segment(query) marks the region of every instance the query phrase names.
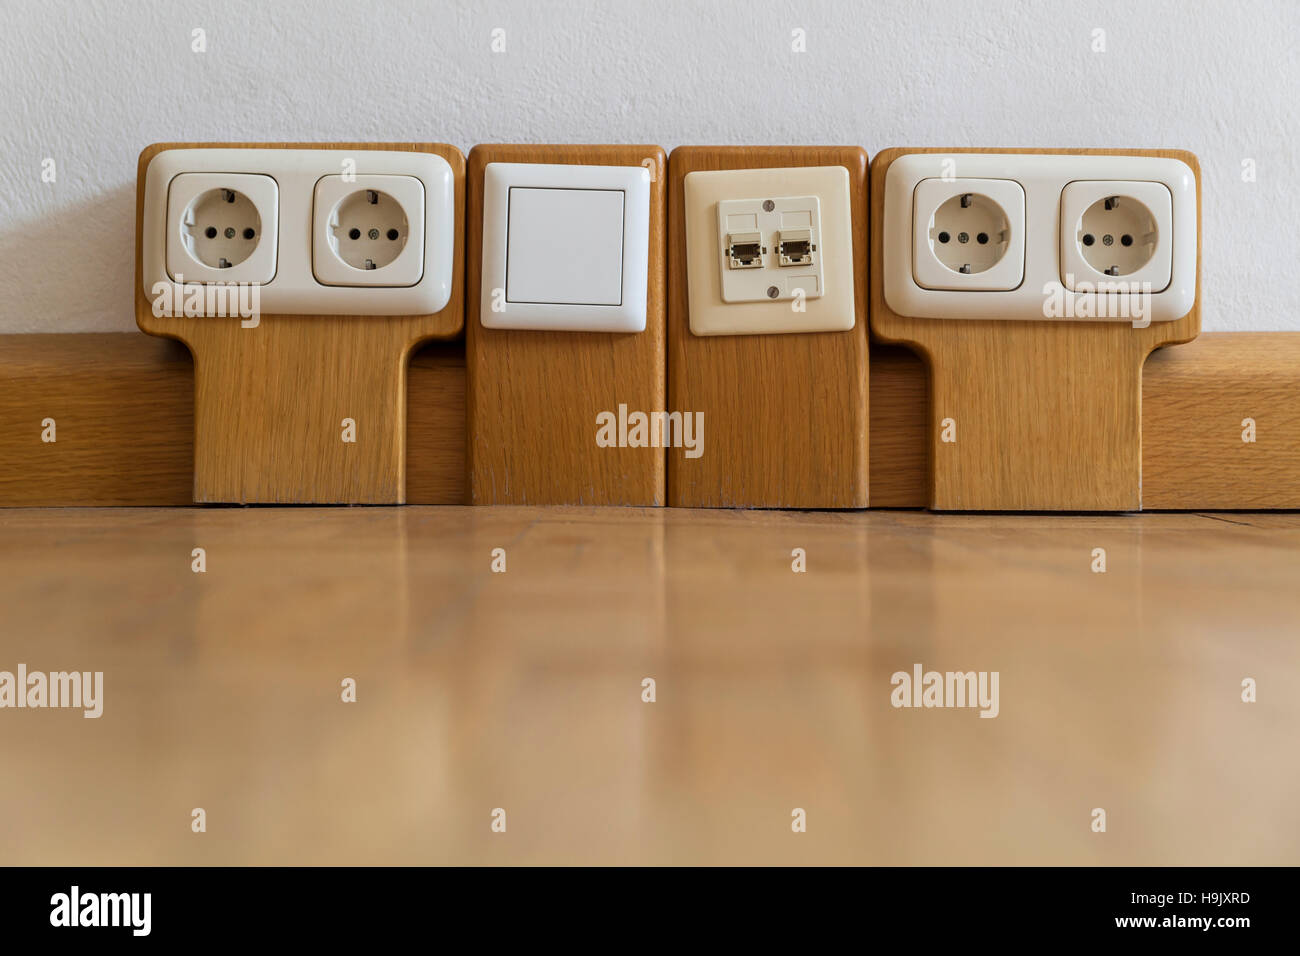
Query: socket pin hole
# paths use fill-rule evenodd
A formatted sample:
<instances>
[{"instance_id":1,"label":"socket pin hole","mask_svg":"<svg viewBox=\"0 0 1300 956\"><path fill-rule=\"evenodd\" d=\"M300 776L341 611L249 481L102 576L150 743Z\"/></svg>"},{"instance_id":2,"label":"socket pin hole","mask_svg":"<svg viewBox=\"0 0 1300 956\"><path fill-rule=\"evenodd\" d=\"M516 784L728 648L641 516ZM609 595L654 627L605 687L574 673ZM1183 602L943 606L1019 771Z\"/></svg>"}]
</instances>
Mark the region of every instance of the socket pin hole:
<instances>
[{"instance_id":1,"label":"socket pin hole","mask_svg":"<svg viewBox=\"0 0 1300 956\"><path fill-rule=\"evenodd\" d=\"M250 227L246 227L243 232L243 238L246 240L250 240L254 238L256 233L254 229Z\"/></svg>"},{"instance_id":2,"label":"socket pin hole","mask_svg":"<svg viewBox=\"0 0 1300 956\"><path fill-rule=\"evenodd\" d=\"M1126 247L1132 246L1133 241L1133 237L1128 234L1124 234L1121 238L1121 244Z\"/></svg>"},{"instance_id":3,"label":"socket pin hole","mask_svg":"<svg viewBox=\"0 0 1300 956\"><path fill-rule=\"evenodd\" d=\"M348 233L348 237L353 240L359 239L361 234L359 229L355 228L350 229Z\"/></svg>"},{"instance_id":4,"label":"socket pin hole","mask_svg":"<svg viewBox=\"0 0 1300 956\"><path fill-rule=\"evenodd\" d=\"M215 227L210 226L205 229L205 236L210 239L215 238L217 234L217 231Z\"/></svg>"},{"instance_id":5,"label":"socket pin hole","mask_svg":"<svg viewBox=\"0 0 1300 956\"><path fill-rule=\"evenodd\" d=\"M950 234L945 231L939 233L937 238L940 243L948 243L950 240Z\"/></svg>"},{"instance_id":6,"label":"socket pin hole","mask_svg":"<svg viewBox=\"0 0 1300 956\"><path fill-rule=\"evenodd\" d=\"M982 245L987 244L989 237L987 233L981 231L976 238L978 243Z\"/></svg>"},{"instance_id":7,"label":"socket pin hole","mask_svg":"<svg viewBox=\"0 0 1300 956\"><path fill-rule=\"evenodd\" d=\"M386 233L387 237L390 241L395 241L399 236L398 230L394 228L390 228Z\"/></svg>"},{"instance_id":8,"label":"socket pin hole","mask_svg":"<svg viewBox=\"0 0 1300 956\"><path fill-rule=\"evenodd\" d=\"M1086 246L1092 246L1095 241L1094 235L1090 234L1085 234L1082 238L1082 243Z\"/></svg>"}]
</instances>

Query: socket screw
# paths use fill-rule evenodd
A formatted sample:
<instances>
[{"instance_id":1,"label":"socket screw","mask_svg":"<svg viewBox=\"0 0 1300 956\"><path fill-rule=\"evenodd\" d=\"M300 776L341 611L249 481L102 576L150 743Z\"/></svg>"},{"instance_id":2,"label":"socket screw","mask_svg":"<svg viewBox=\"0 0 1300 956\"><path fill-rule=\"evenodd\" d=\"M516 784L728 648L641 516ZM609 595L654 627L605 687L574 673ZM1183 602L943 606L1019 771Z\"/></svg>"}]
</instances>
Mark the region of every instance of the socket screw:
<instances>
[{"instance_id":1,"label":"socket screw","mask_svg":"<svg viewBox=\"0 0 1300 956\"><path fill-rule=\"evenodd\" d=\"M763 202L762 207L764 211L769 212L773 211L775 205L772 200L768 199Z\"/></svg>"},{"instance_id":2,"label":"socket screw","mask_svg":"<svg viewBox=\"0 0 1300 956\"><path fill-rule=\"evenodd\" d=\"M778 287L774 286L768 286L767 293L768 297L774 299L778 297L779 293Z\"/></svg>"}]
</instances>

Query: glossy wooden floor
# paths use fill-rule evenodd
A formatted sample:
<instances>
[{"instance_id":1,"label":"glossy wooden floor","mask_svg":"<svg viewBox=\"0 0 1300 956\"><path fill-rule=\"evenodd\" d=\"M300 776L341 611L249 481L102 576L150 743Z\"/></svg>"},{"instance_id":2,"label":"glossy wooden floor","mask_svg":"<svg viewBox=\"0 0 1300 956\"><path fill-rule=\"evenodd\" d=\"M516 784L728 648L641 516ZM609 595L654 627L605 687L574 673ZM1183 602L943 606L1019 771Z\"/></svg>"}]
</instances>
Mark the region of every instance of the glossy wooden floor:
<instances>
[{"instance_id":1,"label":"glossy wooden floor","mask_svg":"<svg viewBox=\"0 0 1300 956\"><path fill-rule=\"evenodd\" d=\"M88 721L77 711L0 709L0 862L49 864L278 863L871 863L1300 864L1300 587L1300 515L1046 517L405 507L401 509L0 510L0 670L103 670L104 717ZM927 669L999 671L1000 716L985 720L969 709L893 709L889 676L919 663ZM192 548L206 548L207 573L190 572ZM806 549L808 573L791 573L792 548ZM190 832L193 807L207 810L207 833ZM507 573L490 572L492 548L506 549ZM355 678L358 702L341 703L340 681ZM1258 703L1241 702L1241 681L1258 681ZM791 833L792 809L807 810L807 833ZM1093 548L1106 549L1108 572L1092 573ZM657 702L641 702L644 677L657 680ZM1090 830L1095 807L1107 810L1107 833ZM506 810L506 833L490 832L494 807Z\"/></svg>"}]
</instances>

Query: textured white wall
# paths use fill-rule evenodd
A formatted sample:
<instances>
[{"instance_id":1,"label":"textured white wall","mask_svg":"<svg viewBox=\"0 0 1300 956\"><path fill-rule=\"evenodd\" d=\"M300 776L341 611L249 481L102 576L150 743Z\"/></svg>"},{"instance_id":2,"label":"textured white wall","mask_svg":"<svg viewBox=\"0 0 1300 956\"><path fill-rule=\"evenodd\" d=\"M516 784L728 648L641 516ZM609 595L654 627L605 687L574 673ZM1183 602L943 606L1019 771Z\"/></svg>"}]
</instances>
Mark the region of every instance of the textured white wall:
<instances>
[{"instance_id":1,"label":"textured white wall","mask_svg":"<svg viewBox=\"0 0 1300 956\"><path fill-rule=\"evenodd\" d=\"M757 0L691 3L668 0L461 3L366 0L191 2L136 0L88 5L35 0L4 0L0 53L0 332L131 330L135 162L142 146L163 140L435 140L468 148L479 142L646 142L662 144L859 144L872 154L888 146L1171 146L1194 150L1204 167L1204 326L1210 330L1300 329L1300 191L1296 142L1300 127L1300 2L1289 0L1221 3L1138 0L1060 4L1014 0L877 0ZM191 30L206 30L207 53L191 53ZM506 30L506 52L490 51L492 30ZM57 182L41 182L45 157L56 160ZM1242 182L1242 160L1255 160L1258 181ZM794 29L806 31L807 52L791 52ZM1106 31L1106 52L1091 49L1096 28Z\"/></svg>"}]
</instances>

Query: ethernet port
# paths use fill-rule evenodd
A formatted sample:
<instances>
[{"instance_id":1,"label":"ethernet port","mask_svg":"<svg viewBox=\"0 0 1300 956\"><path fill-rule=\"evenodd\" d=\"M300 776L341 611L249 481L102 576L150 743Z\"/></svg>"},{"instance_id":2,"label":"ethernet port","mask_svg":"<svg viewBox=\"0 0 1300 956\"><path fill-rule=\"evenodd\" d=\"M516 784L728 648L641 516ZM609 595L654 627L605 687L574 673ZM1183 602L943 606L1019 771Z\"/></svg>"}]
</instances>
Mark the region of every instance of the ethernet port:
<instances>
[{"instance_id":1,"label":"ethernet port","mask_svg":"<svg viewBox=\"0 0 1300 956\"><path fill-rule=\"evenodd\" d=\"M784 230L779 233L778 251L780 267L795 266L807 266L812 264L813 258L812 254L816 251L816 246L812 241L812 234L810 229L799 229L795 230Z\"/></svg>"},{"instance_id":2,"label":"ethernet port","mask_svg":"<svg viewBox=\"0 0 1300 956\"><path fill-rule=\"evenodd\" d=\"M761 242L761 234L757 232L729 233L726 252L730 269L743 269L762 268L763 264L761 257L766 251Z\"/></svg>"}]
</instances>

